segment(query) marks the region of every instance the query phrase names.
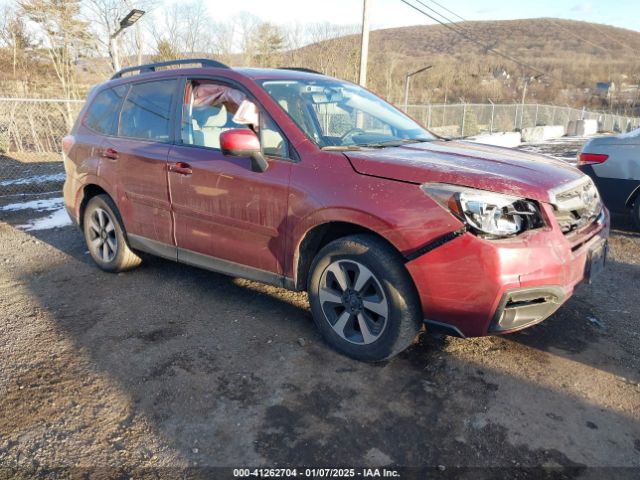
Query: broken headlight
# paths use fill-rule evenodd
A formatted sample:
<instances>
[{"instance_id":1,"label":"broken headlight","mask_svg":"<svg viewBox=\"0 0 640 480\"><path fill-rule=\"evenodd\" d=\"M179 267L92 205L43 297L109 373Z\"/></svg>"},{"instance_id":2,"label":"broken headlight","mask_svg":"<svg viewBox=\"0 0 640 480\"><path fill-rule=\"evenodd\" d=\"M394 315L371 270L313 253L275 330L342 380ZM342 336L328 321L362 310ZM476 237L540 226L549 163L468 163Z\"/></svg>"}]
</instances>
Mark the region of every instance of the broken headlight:
<instances>
[{"instance_id":1,"label":"broken headlight","mask_svg":"<svg viewBox=\"0 0 640 480\"><path fill-rule=\"evenodd\" d=\"M516 235L525 231L544 226L538 205L534 202L523 198L448 184L430 183L420 186L423 191L466 224L473 233L485 238L501 238Z\"/></svg>"}]
</instances>

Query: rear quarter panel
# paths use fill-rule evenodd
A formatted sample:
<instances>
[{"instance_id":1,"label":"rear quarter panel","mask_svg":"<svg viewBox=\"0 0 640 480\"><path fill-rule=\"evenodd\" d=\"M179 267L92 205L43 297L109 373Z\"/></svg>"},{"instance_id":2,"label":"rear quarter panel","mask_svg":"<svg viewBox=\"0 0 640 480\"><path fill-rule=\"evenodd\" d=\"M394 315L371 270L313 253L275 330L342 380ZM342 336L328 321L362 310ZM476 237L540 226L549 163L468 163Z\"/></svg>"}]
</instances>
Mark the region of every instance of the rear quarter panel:
<instances>
[{"instance_id":1,"label":"rear quarter panel","mask_svg":"<svg viewBox=\"0 0 640 480\"><path fill-rule=\"evenodd\" d=\"M63 189L65 205L73 220L79 223L80 207L82 200L84 188L88 185L96 185L103 189L113 198L116 192L109 180L99 175L100 169L102 137L95 134L81 124L74 129L74 143L68 155L64 157L65 183Z\"/></svg>"},{"instance_id":2,"label":"rear quarter panel","mask_svg":"<svg viewBox=\"0 0 640 480\"><path fill-rule=\"evenodd\" d=\"M612 137L595 138L586 143L582 152L604 154L610 157L603 163L580 168L592 177L596 183L606 205L614 212L624 212L629 208L640 187L640 137L622 138Z\"/></svg>"},{"instance_id":3,"label":"rear quarter panel","mask_svg":"<svg viewBox=\"0 0 640 480\"><path fill-rule=\"evenodd\" d=\"M629 180L640 180L640 139L633 141L613 137L607 138L595 139L585 145L584 150L590 153L603 153L609 155L609 159L605 162L594 166L594 170L599 177Z\"/></svg>"}]
</instances>

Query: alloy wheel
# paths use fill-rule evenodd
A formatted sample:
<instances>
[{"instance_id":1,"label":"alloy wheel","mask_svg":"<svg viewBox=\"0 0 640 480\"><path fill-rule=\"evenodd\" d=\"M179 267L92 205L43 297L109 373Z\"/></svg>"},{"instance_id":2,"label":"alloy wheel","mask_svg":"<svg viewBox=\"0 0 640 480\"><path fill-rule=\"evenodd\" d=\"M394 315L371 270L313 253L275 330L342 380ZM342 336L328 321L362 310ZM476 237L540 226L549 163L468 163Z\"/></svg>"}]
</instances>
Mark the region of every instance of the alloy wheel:
<instances>
[{"instance_id":1,"label":"alloy wheel","mask_svg":"<svg viewBox=\"0 0 640 480\"><path fill-rule=\"evenodd\" d=\"M369 269L360 263L352 260L342 259L333 262L325 269L320 280L319 299L324 316L336 333L345 340L355 344L365 345L373 343L382 335L388 322L389 312L389 305L383 289L379 281Z\"/></svg>"},{"instance_id":2,"label":"alloy wheel","mask_svg":"<svg viewBox=\"0 0 640 480\"><path fill-rule=\"evenodd\" d=\"M117 250L118 244L114 222L108 212L101 208L95 208L90 215L88 229L89 245L92 251L93 255L105 263L111 262L117 254Z\"/></svg>"}]
</instances>

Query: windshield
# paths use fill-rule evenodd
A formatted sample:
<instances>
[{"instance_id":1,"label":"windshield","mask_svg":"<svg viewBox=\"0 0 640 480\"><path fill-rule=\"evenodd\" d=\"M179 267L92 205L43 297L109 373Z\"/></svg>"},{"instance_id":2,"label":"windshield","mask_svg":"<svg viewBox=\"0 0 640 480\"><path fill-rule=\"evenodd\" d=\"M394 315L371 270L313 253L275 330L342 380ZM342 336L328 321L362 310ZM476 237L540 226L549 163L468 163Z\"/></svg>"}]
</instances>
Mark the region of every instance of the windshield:
<instances>
[{"instance_id":1,"label":"windshield","mask_svg":"<svg viewBox=\"0 0 640 480\"><path fill-rule=\"evenodd\" d=\"M414 121L386 102L361 87L348 83L330 79L312 80L267 80L262 82L262 86L267 92L289 115L298 126L302 130L319 146L328 149L393 146L408 143L435 140L434 136Z\"/></svg>"}]
</instances>

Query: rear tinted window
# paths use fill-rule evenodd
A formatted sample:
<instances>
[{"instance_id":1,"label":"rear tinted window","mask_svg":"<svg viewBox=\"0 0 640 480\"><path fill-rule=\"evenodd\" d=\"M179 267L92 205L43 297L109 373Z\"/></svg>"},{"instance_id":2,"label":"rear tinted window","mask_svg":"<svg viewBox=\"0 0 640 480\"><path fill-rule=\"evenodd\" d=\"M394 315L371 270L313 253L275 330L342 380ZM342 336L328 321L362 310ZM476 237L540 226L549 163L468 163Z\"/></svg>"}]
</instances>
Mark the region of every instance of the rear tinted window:
<instances>
[{"instance_id":1,"label":"rear tinted window","mask_svg":"<svg viewBox=\"0 0 640 480\"><path fill-rule=\"evenodd\" d=\"M163 80L132 85L122 108L118 133L120 136L165 142L170 140L170 129L171 121L170 117L172 104L176 89L176 80Z\"/></svg>"},{"instance_id":2,"label":"rear tinted window","mask_svg":"<svg viewBox=\"0 0 640 480\"><path fill-rule=\"evenodd\" d=\"M85 125L96 132L109 135L116 134L118 115L123 98L127 91L128 87L122 85L112 89L108 89L98 93L89 108L84 123Z\"/></svg>"}]
</instances>

